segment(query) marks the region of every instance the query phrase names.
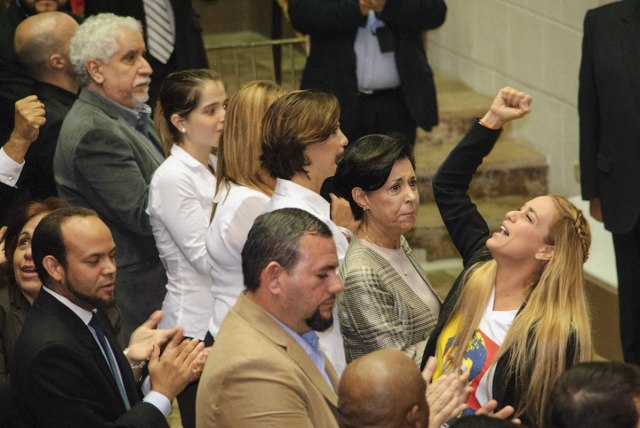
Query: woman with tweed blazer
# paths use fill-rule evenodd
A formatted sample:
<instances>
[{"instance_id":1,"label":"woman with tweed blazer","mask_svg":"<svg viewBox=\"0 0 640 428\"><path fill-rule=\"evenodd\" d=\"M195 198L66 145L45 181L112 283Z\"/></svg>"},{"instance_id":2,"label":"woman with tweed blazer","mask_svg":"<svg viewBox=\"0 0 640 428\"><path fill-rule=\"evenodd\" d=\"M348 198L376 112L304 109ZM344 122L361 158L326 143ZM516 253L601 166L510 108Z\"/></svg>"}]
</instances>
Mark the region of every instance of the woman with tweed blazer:
<instances>
[{"instance_id":1,"label":"woman with tweed blazer","mask_svg":"<svg viewBox=\"0 0 640 428\"><path fill-rule=\"evenodd\" d=\"M393 348L403 351L418 364L428 339L437 322L441 302L429 283L403 235L414 226L419 205L419 199L411 144L392 137L380 135L370 135L361 138L348 148L336 171L335 186L340 196L348 200L355 219L362 222L350 244L339 272L344 284L344 292L338 296L339 315L347 362L378 349Z\"/></svg>"}]
</instances>

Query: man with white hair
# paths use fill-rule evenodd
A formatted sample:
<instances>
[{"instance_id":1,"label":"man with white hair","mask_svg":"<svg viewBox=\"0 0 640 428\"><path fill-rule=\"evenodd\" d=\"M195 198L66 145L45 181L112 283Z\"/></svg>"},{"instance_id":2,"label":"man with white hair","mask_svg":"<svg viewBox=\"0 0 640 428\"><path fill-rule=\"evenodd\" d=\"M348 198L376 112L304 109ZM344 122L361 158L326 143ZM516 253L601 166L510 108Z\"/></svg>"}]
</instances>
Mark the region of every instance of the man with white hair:
<instances>
[{"instance_id":1,"label":"man with white hair","mask_svg":"<svg viewBox=\"0 0 640 428\"><path fill-rule=\"evenodd\" d=\"M106 14L89 17L79 28L71 41L70 56L73 68L82 87L79 96L62 124L54 159L54 174L59 195L73 204L94 209L110 228L118 248L116 259L118 274L116 281L117 303L121 311L123 332L127 338L135 327L145 321L153 311L161 307L165 291L166 275L158 255L148 217L145 212L149 185L153 173L163 160L160 143L150 118L151 109L146 103L152 69L144 57L145 47L140 23L132 18Z\"/></svg>"}]
</instances>

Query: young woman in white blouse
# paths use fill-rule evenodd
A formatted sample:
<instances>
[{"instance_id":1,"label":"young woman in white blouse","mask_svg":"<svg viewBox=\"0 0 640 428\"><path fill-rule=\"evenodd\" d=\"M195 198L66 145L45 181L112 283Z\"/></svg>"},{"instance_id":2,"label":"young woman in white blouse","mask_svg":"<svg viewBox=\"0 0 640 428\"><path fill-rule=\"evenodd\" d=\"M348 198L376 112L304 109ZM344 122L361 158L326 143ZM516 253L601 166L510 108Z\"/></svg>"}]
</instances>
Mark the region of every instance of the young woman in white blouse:
<instances>
[{"instance_id":1,"label":"young woman in white blouse","mask_svg":"<svg viewBox=\"0 0 640 428\"><path fill-rule=\"evenodd\" d=\"M224 85L218 74L210 70L201 69L181 71L170 74L163 83L159 93L154 119L166 152L169 156L155 172L150 185L148 206L147 210L158 250L167 274L167 291L163 303L163 318L159 327L167 328L179 325L183 327L185 336L204 340L207 330L207 323L212 314L213 300L210 294L211 281L205 244L205 235L209 222L215 191L216 181L214 171L218 159L212 153L219 145L225 121L227 98ZM178 397L184 426L195 426L195 384Z\"/></svg>"},{"instance_id":2,"label":"young woman in white blouse","mask_svg":"<svg viewBox=\"0 0 640 428\"><path fill-rule=\"evenodd\" d=\"M207 232L206 243L210 268L211 293L213 297L213 315L209 323L209 332L214 339L228 310L233 305L244 288L241 260L241 252L255 218L262 213L273 192L275 181L260 165L261 145L261 120L269 106L278 98L287 93L284 89L270 81L254 81L245 85L230 99L224 133L224 139L219 149L218 191L216 192L214 215Z\"/></svg>"}]
</instances>

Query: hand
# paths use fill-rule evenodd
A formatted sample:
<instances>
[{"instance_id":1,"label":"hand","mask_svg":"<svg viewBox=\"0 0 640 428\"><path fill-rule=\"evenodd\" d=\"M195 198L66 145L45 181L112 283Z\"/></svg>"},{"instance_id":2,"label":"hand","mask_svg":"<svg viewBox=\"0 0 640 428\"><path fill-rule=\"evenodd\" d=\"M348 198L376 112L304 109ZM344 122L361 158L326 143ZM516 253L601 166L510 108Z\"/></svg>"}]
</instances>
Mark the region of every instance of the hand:
<instances>
[{"instance_id":1,"label":"hand","mask_svg":"<svg viewBox=\"0 0 640 428\"><path fill-rule=\"evenodd\" d=\"M602 222L602 214L600 198L592 198L590 201L590 215L596 220L600 222Z\"/></svg>"},{"instance_id":2,"label":"hand","mask_svg":"<svg viewBox=\"0 0 640 428\"><path fill-rule=\"evenodd\" d=\"M128 346L127 358L130 364L135 364L148 359L152 352L154 345L162 346L178 333L178 328L168 329L157 329L158 324L162 318L162 311L158 310L153 313L146 322L141 325L131 334Z\"/></svg>"},{"instance_id":3,"label":"hand","mask_svg":"<svg viewBox=\"0 0 640 428\"><path fill-rule=\"evenodd\" d=\"M531 96L523 92L521 92L509 87L505 87L500 90L496 96L489 110L481 120L482 123L491 129L496 130L502 128L505 123L522 117L529 113L532 100Z\"/></svg>"},{"instance_id":4,"label":"hand","mask_svg":"<svg viewBox=\"0 0 640 428\"><path fill-rule=\"evenodd\" d=\"M18 163L23 163L25 155L31 143L37 139L39 132L39 128L46 123L44 104L34 95L30 95L23 99L19 100L15 103L15 123L14 128L9 140L4 146L6 154Z\"/></svg>"},{"instance_id":5,"label":"hand","mask_svg":"<svg viewBox=\"0 0 640 428\"><path fill-rule=\"evenodd\" d=\"M454 418L467 407L466 402L468 395L473 389L466 384L470 372L466 371L459 375L452 374L440 376L437 380L432 382L433 373L436 367L436 359L430 356L422 373L423 378L427 384L426 398L430 408L429 423L429 428L438 428L447 421Z\"/></svg>"},{"instance_id":6,"label":"hand","mask_svg":"<svg viewBox=\"0 0 640 428\"><path fill-rule=\"evenodd\" d=\"M183 340L183 330L179 328L176 334L169 343L160 357L160 347L156 344L154 344L148 368L151 381L152 390L156 391L162 394L170 400L172 400L190 383L199 377L206 360L206 354L204 351L204 343L197 339Z\"/></svg>"},{"instance_id":7,"label":"hand","mask_svg":"<svg viewBox=\"0 0 640 428\"><path fill-rule=\"evenodd\" d=\"M354 216L348 201L346 199L339 197L332 193L330 193L331 205L331 218L334 223L349 230L353 233L357 230L360 224L360 220L355 220Z\"/></svg>"},{"instance_id":8,"label":"hand","mask_svg":"<svg viewBox=\"0 0 640 428\"><path fill-rule=\"evenodd\" d=\"M5 246L5 241L7 226L2 226L0 229L0 265L4 263L6 261Z\"/></svg>"},{"instance_id":9,"label":"hand","mask_svg":"<svg viewBox=\"0 0 640 428\"><path fill-rule=\"evenodd\" d=\"M506 406L497 412L493 413L497 407L498 403L496 400L490 400L482 406L477 410L476 409L475 415L488 415L494 417L498 419L505 420L511 416L516 410L511 406ZM521 424L521 419L515 418L510 420L513 423L519 425Z\"/></svg>"}]
</instances>

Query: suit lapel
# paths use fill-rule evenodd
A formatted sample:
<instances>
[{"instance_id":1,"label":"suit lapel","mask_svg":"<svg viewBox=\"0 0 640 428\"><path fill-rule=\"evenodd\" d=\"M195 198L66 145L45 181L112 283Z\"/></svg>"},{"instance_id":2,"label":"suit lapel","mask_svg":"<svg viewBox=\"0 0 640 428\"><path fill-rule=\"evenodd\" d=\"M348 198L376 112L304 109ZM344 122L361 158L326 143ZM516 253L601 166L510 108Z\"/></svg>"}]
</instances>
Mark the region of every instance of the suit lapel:
<instances>
[{"instance_id":1,"label":"suit lapel","mask_svg":"<svg viewBox=\"0 0 640 428\"><path fill-rule=\"evenodd\" d=\"M254 327L263 334L268 337L278 345L284 348L293 361L302 369L316 387L333 406L337 406L337 396L335 390L337 388L338 376L335 370L325 355L325 366L330 379L334 385L330 386L313 362L310 357L288 332L287 332L262 309L243 294L241 294L234 309Z\"/></svg>"},{"instance_id":2,"label":"suit lapel","mask_svg":"<svg viewBox=\"0 0 640 428\"><path fill-rule=\"evenodd\" d=\"M617 43L623 54L624 59L631 91L637 108L640 110L640 80L638 77L638 70L640 70L640 2L635 2L629 5L633 10L620 16L620 24L617 33L618 38Z\"/></svg>"},{"instance_id":3,"label":"suit lapel","mask_svg":"<svg viewBox=\"0 0 640 428\"><path fill-rule=\"evenodd\" d=\"M93 360L109 384L115 397L117 397L117 402L121 403L123 413L124 409L117 386L110 369L101 349L87 326L76 314L55 298L45 291L41 291L39 294L35 304L47 311L56 315L72 333L75 339L86 349L88 354L92 355ZM110 339L110 344L117 358L119 347L114 348L114 341ZM132 400L129 389L126 389L132 406L138 399ZM103 317L103 325L109 325L105 317ZM122 373L123 381L126 376ZM108 326L104 330L110 330ZM109 333L110 337L113 334Z\"/></svg>"}]
</instances>

